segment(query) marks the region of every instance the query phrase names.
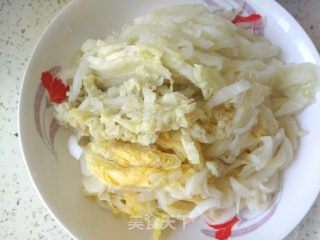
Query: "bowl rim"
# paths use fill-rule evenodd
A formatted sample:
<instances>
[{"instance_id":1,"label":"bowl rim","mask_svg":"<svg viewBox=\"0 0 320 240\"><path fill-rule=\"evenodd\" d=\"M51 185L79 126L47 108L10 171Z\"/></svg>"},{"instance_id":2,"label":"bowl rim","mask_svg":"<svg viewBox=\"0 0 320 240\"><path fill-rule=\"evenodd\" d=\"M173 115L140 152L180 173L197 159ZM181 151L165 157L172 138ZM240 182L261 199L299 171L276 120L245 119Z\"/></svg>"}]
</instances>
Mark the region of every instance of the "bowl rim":
<instances>
[{"instance_id":1,"label":"bowl rim","mask_svg":"<svg viewBox=\"0 0 320 240\"><path fill-rule=\"evenodd\" d=\"M35 179L32 175L29 165L28 160L26 155L22 137L22 130L23 126L21 102L23 101L25 93L24 89L26 84L26 79L30 71L30 67L34 60L34 56L37 51L39 45L45 35L49 32L51 28L55 23L58 18L67 13L68 10L72 8L74 4L78 1L79 2L83 0L72 0L63 7L63 8L59 10L46 26L38 38L32 50L27 63L25 70L23 74L22 81L20 88L20 92L18 106L18 126L19 146L23 161L26 168L28 177L30 180L34 190L39 198L41 202L46 209L56 222L65 232L69 236L75 239L79 239L62 223L59 216L53 212L45 200L43 195L40 191L38 187Z\"/></svg>"}]
</instances>

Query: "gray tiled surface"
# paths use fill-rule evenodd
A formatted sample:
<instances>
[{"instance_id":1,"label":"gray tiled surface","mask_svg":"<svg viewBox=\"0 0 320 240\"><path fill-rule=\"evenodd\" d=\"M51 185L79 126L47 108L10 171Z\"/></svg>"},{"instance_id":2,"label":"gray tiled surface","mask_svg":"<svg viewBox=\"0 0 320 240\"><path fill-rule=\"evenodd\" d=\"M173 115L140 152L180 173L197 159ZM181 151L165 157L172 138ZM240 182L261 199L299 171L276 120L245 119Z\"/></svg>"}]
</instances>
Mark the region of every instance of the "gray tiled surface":
<instances>
[{"instance_id":1,"label":"gray tiled surface","mask_svg":"<svg viewBox=\"0 0 320 240\"><path fill-rule=\"evenodd\" d=\"M70 239L62 229L49 214L36 194L27 175L18 146L17 125L17 114L19 90L24 70L32 49L41 33L52 17L67 4L68 0L47 1L41 0L0 0L0 124L0 239L21 239L25 240L32 239ZM320 49L320 0L279 0L296 18L308 32L316 44ZM320 239L320 206L316 203L304 220L286 240L311 240Z\"/></svg>"}]
</instances>

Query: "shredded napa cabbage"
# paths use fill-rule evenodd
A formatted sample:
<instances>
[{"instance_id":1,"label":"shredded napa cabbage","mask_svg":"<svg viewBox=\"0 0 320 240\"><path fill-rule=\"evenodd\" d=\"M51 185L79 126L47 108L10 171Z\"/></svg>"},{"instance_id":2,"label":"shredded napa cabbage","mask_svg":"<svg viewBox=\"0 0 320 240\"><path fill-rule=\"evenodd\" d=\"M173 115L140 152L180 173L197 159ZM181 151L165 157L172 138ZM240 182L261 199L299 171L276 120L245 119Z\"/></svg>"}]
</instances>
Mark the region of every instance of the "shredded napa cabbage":
<instances>
[{"instance_id":1,"label":"shredded napa cabbage","mask_svg":"<svg viewBox=\"0 0 320 240\"><path fill-rule=\"evenodd\" d=\"M65 76L74 76L68 101L56 106L56 118L64 125L70 126L77 131L80 148L73 137L69 144L77 145L71 153L80 160L85 192L95 197L115 213L130 217L141 217L154 216L159 226L163 226L163 219L170 217L181 219L186 218L194 219L205 213L216 221L238 214L245 208L252 211L267 209L279 187L279 174L293 158L303 132L300 128L295 117L309 104L313 102L319 86L320 70L313 64L286 65L280 59L280 50L252 31L242 29L232 24L230 20L210 12L204 6L192 5L160 10L135 20L133 24L125 26L121 33L110 36L105 40L86 40L81 49L82 55L74 74L66 73ZM155 227L154 238L160 238L160 227Z\"/></svg>"}]
</instances>

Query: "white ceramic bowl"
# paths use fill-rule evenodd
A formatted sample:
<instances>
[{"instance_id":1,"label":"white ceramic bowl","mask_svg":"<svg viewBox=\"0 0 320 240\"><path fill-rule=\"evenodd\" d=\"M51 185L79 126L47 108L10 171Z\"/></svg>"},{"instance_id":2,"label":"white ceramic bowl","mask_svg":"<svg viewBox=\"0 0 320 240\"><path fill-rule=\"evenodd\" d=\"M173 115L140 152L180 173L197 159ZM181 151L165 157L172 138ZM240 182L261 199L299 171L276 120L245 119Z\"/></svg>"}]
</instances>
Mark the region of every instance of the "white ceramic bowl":
<instances>
[{"instance_id":1,"label":"white ceramic bowl","mask_svg":"<svg viewBox=\"0 0 320 240\"><path fill-rule=\"evenodd\" d=\"M151 238L150 231L129 230L127 222L121 218L113 216L110 212L101 208L92 200L84 196L81 190L82 186L79 163L72 158L68 152L67 147L68 131L63 129L59 130L56 123L53 119L52 110L47 104L43 89L40 85L40 76L42 72L58 65L67 68L73 63L75 56L83 42L89 38L103 38L113 30L117 30L125 23L140 15L146 14L156 8L172 5L201 2L194 0L121 0L117 1L107 0L77 0L70 3L51 23L41 37L30 59L25 75L21 91L19 110L19 125L21 145L25 161L34 185L43 201L54 216L75 239L92 240L108 239L113 240L135 239L142 240ZM319 146L320 130L318 124L320 120L320 101L318 101L301 114L300 118L302 127L310 133L302 139L296 160L285 173L283 188L278 202L264 214L247 222L237 225L234 229L232 239L259 240L269 239L276 240L283 239L301 220L311 206L319 191L320 183L320 150ZM285 61L298 63L305 62L320 63L319 56L314 46L307 35L295 20L282 8L275 1L247 0L254 9L266 17L266 24L265 35L273 43L282 48ZM214 239L215 232L204 223L203 218L184 229L166 232L166 239L181 239L185 240L198 239Z\"/></svg>"}]
</instances>

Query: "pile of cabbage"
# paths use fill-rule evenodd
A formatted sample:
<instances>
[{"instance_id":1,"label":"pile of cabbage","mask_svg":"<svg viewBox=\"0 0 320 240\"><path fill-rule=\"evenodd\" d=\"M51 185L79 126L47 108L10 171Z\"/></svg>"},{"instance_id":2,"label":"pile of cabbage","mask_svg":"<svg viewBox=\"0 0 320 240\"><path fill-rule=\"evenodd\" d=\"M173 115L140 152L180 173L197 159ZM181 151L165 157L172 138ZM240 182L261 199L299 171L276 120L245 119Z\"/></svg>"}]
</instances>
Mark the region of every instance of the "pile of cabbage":
<instances>
[{"instance_id":1,"label":"pile of cabbage","mask_svg":"<svg viewBox=\"0 0 320 240\"><path fill-rule=\"evenodd\" d=\"M260 211L269 207L280 186L282 171L293 159L303 133L295 118L306 106L314 101L319 85L320 72L317 66L310 64L286 65L280 59L280 50L268 42L264 37L257 35L251 30L244 30L232 24L230 20L210 12L200 4L159 10L149 15L135 19L133 24L124 27L120 33L108 36L106 40L86 40L81 49L82 53L74 73L68 101L56 106L56 118L64 125L72 127L77 134L79 144L83 150L80 160L83 174L84 189L88 194L96 197L102 205L107 206L115 213L129 217L141 217L154 216L160 224L166 217L194 219L205 213L214 220L229 219L245 210ZM159 232L155 232L154 238L159 238Z\"/></svg>"}]
</instances>

